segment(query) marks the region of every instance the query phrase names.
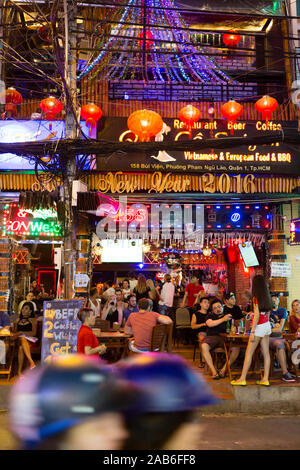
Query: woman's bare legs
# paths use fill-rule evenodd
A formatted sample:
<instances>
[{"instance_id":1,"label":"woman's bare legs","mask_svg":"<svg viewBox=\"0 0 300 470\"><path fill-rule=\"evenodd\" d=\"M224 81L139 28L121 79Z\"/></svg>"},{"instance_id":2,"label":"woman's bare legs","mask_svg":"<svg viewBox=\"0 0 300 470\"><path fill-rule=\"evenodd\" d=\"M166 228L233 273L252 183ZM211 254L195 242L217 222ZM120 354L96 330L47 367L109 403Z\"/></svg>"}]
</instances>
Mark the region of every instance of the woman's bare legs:
<instances>
[{"instance_id":1,"label":"woman's bare legs","mask_svg":"<svg viewBox=\"0 0 300 470\"><path fill-rule=\"evenodd\" d=\"M18 375L21 375L23 367L24 359L24 352L22 346L20 345L18 349Z\"/></svg>"},{"instance_id":2,"label":"woman's bare legs","mask_svg":"<svg viewBox=\"0 0 300 470\"><path fill-rule=\"evenodd\" d=\"M243 367L242 372L240 378L235 381L236 382L242 382L246 380L246 377L249 369L251 365L253 355L261 339L260 337L254 337L254 341L249 341L247 346Z\"/></svg>"},{"instance_id":3,"label":"woman's bare legs","mask_svg":"<svg viewBox=\"0 0 300 470\"><path fill-rule=\"evenodd\" d=\"M261 348L264 360L264 373L263 377L262 382L266 382L269 380L270 362L269 343L269 335L265 335L261 340Z\"/></svg>"},{"instance_id":4,"label":"woman's bare legs","mask_svg":"<svg viewBox=\"0 0 300 470\"><path fill-rule=\"evenodd\" d=\"M25 355L29 362L31 367L34 367L35 365L35 364L32 358L29 344L26 338L22 337L20 338L21 342L21 347Z\"/></svg>"}]
</instances>

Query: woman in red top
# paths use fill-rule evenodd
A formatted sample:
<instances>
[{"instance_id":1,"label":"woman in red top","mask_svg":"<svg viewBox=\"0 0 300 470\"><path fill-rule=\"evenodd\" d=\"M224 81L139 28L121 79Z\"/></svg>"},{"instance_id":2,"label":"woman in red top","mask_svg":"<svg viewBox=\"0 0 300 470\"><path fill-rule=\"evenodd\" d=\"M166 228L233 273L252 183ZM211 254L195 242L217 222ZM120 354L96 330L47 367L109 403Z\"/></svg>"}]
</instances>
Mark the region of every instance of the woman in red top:
<instances>
[{"instance_id":1,"label":"woman in red top","mask_svg":"<svg viewBox=\"0 0 300 470\"><path fill-rule=\"evenodd\" d=\"M292 309L289 320L290 331L291 333L295 333L300 332L300 303L298 299L295 299L292 303Z\"/></svg>"},{"instance_id":2,"label":"woman in red top","mask_svg":"<svg viewBox=\"0 0 300 470\"><path fill-rule=\"evenodd\" d=\"M98 340L91 328L95 323L94 311L90 308L81 308L77 315L82 324L78 333L77 340L77 351L79 354L83 354L99 358L99 354L104 354L106 351L106 346L103 344L99 346Z\"/></svg>"},{"instance_id":3,"label":"woman in red top","mask_svg":"<svg viewBox=\"0 0 300 470\"><path fill-rule=\"evenodd\" d=\"M253 355L258 345L260 344L264 360L264 375L262 380L256 383L259 385L269 386L270 355L269 352L269 336L271 333L271 326L269 320L269 312L273 307L272 301L269 290L264 277L260 275L256 275L253 279L252 289L254 316L249 340L246 351L242 372L240 378L231 382L232 385L246 385L246 377L251 364Z\"/></svg>"}]
</instances>

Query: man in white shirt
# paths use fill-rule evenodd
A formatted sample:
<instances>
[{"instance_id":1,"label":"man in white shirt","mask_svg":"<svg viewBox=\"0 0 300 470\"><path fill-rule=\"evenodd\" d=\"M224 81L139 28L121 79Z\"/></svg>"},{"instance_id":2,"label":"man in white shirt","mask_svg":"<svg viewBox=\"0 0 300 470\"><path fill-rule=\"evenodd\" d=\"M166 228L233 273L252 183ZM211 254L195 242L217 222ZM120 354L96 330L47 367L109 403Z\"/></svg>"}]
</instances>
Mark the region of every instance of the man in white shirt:
<instances>
[{"instance_id":1,"label":"man in white shirt","mask_svg":"<svg viewBox=\"0 0 300 470\"><path fill-rule=\"evenodd\" d=\"M158 308L160 314L163 315L168 315L169 312L171 307L173 306L173 302L175 290L175 286L174 285L171 281L171 276L167 273L164 278L164 283L160 294L160 298Z\"/></svg>"}]
</instances>

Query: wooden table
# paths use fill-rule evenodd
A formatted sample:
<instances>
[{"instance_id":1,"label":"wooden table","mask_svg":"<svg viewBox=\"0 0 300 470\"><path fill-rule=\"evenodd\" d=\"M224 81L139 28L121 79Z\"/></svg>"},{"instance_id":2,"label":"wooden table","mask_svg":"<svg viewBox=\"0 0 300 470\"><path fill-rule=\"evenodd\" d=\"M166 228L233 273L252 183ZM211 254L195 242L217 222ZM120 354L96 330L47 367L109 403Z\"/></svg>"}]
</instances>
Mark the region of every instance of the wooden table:
<instances>
[{"instance_id":1,"label":"wooden table","mask_svg":"<svg viewBox=\"0 0 300 470\"><path fill-rule=\"evenodd\" d=\"M227 359L227 368L229 376L229 379L231 382L232 378L232 370L229 363L229 359L232 347L237 346L246 350L249 339L249 335L245 334L233 334L229 333L231 334L220 335L224 338L225 342L225 352L226 350L226 343L228 343L227 354L226 353ZM253 370L248 372L249 373L257 374L261 374L261 370L260 368L256 370L255 369L256 362L258 361L259 347L257 347L255 352L253 356L254 363L253 366ZM241 371L241 370L236 369L236 371L242 372Z\"/></svg>"},{"instance_id":2,"label":"wooden table","mask_svg":"<svg viewBox=\"0 0 300 470\"><path fill-rule=\"evenodd\" d=\"M0 368L0 376L5 375L7 375L7 381L9 381L11 377L12 371L13 362L15 350L15 341L17 337L16 336L12 334L8 335L6 334L2 334L0 331L0 340L4 341L6 346L7 344L8 346L6 353L6 368Z\"/></svg>"},{"instance_id":3,"label":"wooden table","mask_svg":"<svg viewBox=\"0 0 300 470\"><path fill-rule=\"evenodd\" d=\"M99 341L99 344L104 343L108 351L111 350L121 350L121 359L127 356L129 351L128 348L128 342L131 335L126 334L122 331L114 331L112 330L107 332L97 331L97 329L92 330Z\"/></svg>"}]
</instances>

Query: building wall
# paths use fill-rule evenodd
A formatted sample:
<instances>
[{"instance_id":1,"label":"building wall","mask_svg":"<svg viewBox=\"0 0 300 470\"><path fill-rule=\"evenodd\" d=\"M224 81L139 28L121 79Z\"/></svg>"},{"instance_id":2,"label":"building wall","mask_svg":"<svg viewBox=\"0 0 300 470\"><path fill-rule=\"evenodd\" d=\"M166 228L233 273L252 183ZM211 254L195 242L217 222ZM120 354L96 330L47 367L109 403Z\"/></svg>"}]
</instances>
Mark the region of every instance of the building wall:
<instances>
[{"instance_id":1,"label":"building wall","mask_svg":"<svg viewBox=\"0 0 300 470\"><path fill-rule=\"evenodd\" d=\"M290 246L288 243L290 236L291 209L289 204L283 204L283 215L286 219L284 225L284 232L286 237L285 244L285 252L287 256L286 262L291 264L292 272L292 276L288 280L287 285L289 294L288 299L288 303L287 307L289 311L291 308L291 302L295 299L300 299L300 245ZM292 209L292 214L293 218L299 218L300 202L293 202Z\"/></svg>"}]
</instances>

